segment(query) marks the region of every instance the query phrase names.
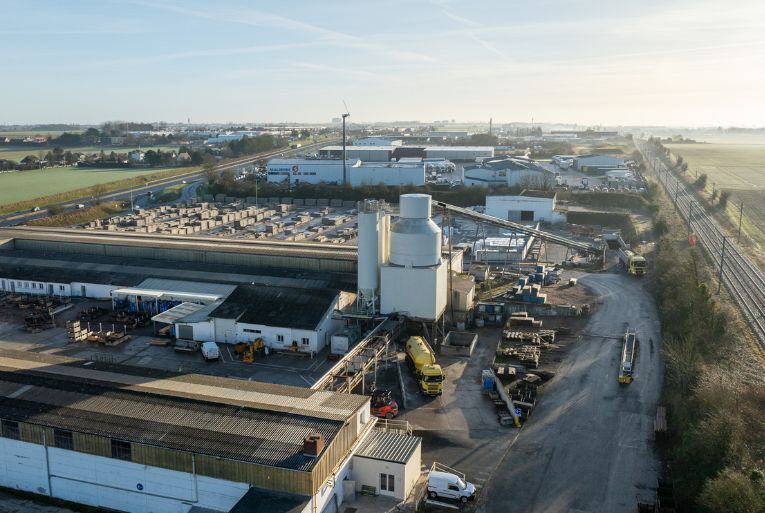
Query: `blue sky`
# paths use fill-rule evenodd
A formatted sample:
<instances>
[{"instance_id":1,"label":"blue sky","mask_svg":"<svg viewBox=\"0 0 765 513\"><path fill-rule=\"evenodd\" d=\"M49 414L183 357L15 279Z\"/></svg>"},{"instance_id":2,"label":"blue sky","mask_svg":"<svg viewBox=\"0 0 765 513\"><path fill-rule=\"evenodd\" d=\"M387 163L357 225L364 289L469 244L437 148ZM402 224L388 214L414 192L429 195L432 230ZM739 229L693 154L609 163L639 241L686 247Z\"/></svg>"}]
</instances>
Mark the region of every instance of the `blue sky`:
<instances>
[{"instance_id":1,"label":"blue sky","mask_svg":"<svg viewBox=\"0 0 765 513\"><path fill-rule=\"evenodd\" d=\"M457 119L463 121L538 121L592 124L737 125L765 125L765 7L760 0L658 0L624 1L558 0L308 1L86 0L0 0L3 78L0 82L0 123L69 122L96 123L107 120L220 122L275 121L327 122L342 111L345 99L356 121Z\"/></svg>"}]
</instances>

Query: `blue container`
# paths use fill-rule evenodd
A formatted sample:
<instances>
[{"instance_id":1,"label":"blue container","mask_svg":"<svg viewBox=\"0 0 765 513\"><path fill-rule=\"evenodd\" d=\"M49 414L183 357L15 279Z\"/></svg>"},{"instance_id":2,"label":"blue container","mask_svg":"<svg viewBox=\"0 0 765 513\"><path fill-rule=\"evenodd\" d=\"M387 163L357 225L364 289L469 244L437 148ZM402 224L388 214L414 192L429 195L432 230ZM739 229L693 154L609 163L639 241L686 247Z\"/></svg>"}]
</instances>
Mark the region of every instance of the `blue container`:
<instances>
[{"instance_id":1,"label":"blue container","mask_svg":"<svg viewBox=\"0 0 765 513\"><path fill-rule=\"evenodd\" d=\"M536 267L536 273L543 273L545 271L545 267L543 265L539 265L537 266Z\"/></svg>"},{"instance_id":2,"label":"blue container","mask_svg":"<svg viewBox=\"0 0 765 513\"><path fill-rule=\"evenodd\" d=\"M493 390L495 385L494 381L495 380L491 377L484 376L483 383L483 389L486 390Z\"/></svg>"}]
</instances>

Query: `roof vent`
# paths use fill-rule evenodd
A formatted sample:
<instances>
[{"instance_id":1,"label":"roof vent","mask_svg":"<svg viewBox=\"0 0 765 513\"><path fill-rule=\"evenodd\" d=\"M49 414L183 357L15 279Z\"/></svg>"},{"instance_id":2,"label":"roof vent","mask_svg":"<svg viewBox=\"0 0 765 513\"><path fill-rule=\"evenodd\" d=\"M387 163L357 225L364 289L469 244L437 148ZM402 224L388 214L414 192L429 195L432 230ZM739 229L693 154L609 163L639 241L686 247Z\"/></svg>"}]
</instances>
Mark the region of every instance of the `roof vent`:
<instances>
[{"instance_id":1,"label":"roof vent","mask_svg":"<svg viewBox=\"0 0 765 513\"><path fill-rule=\"evenodd\" d=\"M321 453L323 449L325 444L323 435L317 432L313 432L308 434L303 441L303 455L310 457L317 457Z\"/></svg>"}]
</instances>

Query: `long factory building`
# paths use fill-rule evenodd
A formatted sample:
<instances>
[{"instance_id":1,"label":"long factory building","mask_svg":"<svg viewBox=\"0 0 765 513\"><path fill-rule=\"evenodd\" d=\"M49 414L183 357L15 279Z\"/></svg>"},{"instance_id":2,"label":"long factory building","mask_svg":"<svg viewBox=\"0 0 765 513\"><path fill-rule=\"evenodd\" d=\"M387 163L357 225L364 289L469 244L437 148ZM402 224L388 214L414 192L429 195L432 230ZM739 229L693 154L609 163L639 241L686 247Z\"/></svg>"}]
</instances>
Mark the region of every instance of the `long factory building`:
<instances>
[{"instance_id":1,"label":"long factory building","mask_svg":"<svg viewBox=\"0 0 765 513\"><path fill-rule=\"evenodd\" d=\"M378 493L402 499L411 491L420 473L421 438L405 434L379 430L369 412L369 397L193 374L149 373L141 368L105 366L96 362L40 353L0 349L0 485L64 500L121 511L167 513L202 511L226 512L257 511L259 506L276 503L281 507L267 510L300 513L337 513L346 496L345 483L378 489L382 473L391 485Z\"/></svg>"}]
</instances>

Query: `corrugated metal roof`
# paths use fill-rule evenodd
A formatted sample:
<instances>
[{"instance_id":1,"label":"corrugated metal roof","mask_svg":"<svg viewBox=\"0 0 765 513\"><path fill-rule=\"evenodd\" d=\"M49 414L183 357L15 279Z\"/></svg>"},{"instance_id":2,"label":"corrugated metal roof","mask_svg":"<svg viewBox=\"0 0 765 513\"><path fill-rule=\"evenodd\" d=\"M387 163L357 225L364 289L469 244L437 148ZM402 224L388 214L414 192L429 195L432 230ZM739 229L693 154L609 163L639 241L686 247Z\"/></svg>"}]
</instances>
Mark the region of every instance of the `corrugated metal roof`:
<instances>
[{"instance_id":1,"label":"corrugated metal roof","mask_svg":"<svg viewBox=\"0 0 765 513\"><path fill-rule=\"evenodd\" d=\"M19 421L185 451L308 472L318 459L302 455L303 438L310 433L319 431L324 437L328 446L345 423L339 421L169 397L165 397L112 387L89 384L86 388L81 383L42 376L12 372L0 372L0 416L6 419Z\"/></svg>"},{"instance_id":2,"label":"corrugated metal roof","mask_svg":"<svg viewBox=\"0 0 765 513\"><path fill-rule=\"evenodd\" d=\"M176 292L196 294L216 295L224 298L231 294L235 289L237 285L177 280L171 280L159 278L147 278L140 283L136 288L168 292Z\"/></svg>"},{"instance_id":3,"label":"corrugated metal roof","mask_svg":"<svg viewBox=\"0 0 765 513\"><path fill-rule=\"evenodd\" d=\"M190 315L206 307L205 306L193 303L184 302L159 314L152 317L151 320L157 322L168 324L172 324L178 320Z\"/></svg>"},{"instance_id":4,"label":"corrugated metal roof","mask_svg":"<svg viewBox=\"0 0 765 513\"><path fill-rule=\"evenodd\" d=\"M373 429L355 454L355 456L396 463L405 464L409 459L422 441L422 437L405 435L399 433L389 432Z\"/></svg>"},{"instance_id":5,"label":"corrugated metal roof","mask_svg":"<svg viewBox=\"0 0 765 513\"><path fill-rule=\"evenodd\" d=\"M294 415L300 415L321 419L344 421L348 420L369 401L369 397L358 395L319 391L298 387L196 374L181 374L127 367L109 366L118 368L119 372L97 369L95 364L83 368L85 361L56 355L28 352L9 349L0 349L0 370L51 376L58 379L102 386L119 387L145 393L157 394L172 398L184 398L220 404L239 406Z\"/></svg>"}]
</instances>

